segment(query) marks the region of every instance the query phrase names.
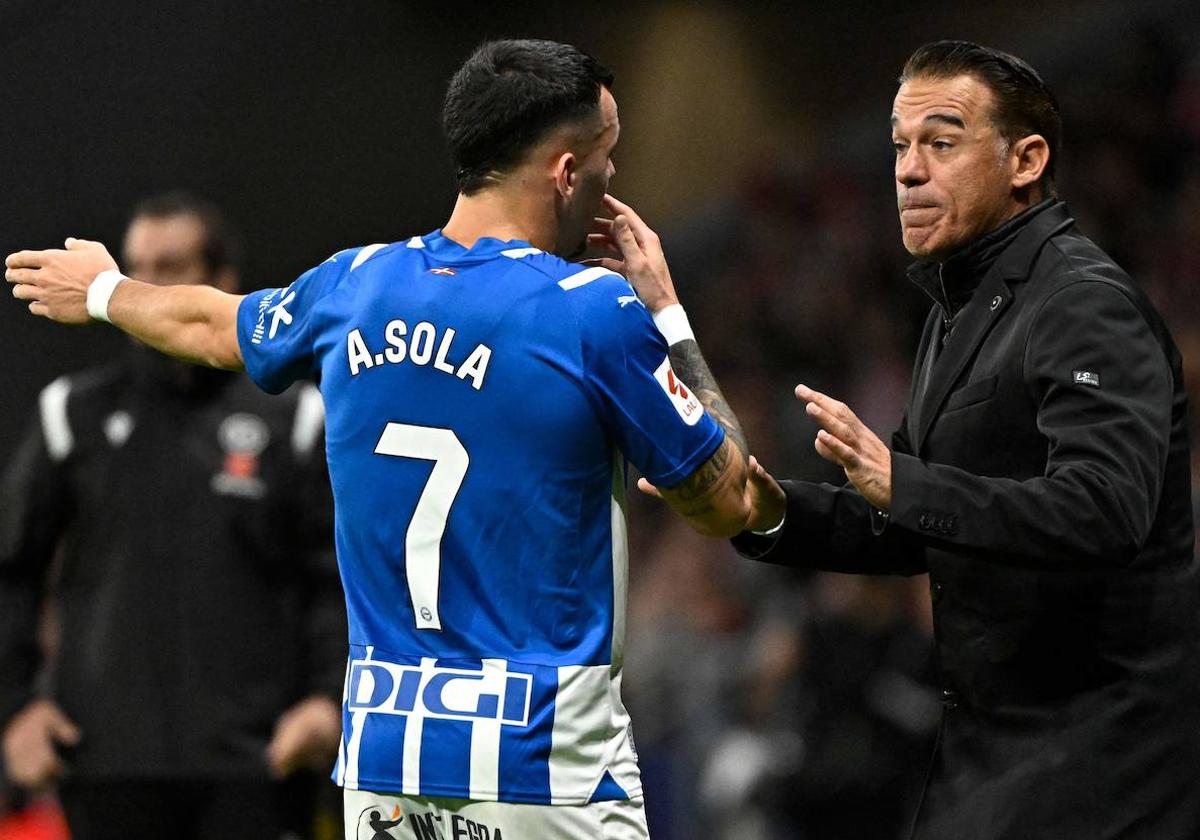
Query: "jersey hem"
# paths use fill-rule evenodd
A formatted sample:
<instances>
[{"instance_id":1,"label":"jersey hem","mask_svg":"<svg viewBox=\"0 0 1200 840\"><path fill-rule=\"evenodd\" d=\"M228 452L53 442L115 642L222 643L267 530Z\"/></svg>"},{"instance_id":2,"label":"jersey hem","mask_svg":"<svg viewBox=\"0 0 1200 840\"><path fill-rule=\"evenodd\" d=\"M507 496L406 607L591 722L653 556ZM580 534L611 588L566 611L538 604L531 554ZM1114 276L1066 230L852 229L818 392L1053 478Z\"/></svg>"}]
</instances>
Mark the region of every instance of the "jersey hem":
<instances>
[{"instance_id":1,"label":"jersey hem","mask_svg":"<svg viewBox=\"0 0 1200 840\"><path fill-rule=\"evenodd\" d=\"M548 797L544 794L538 794L517 792L508 794L502 799L494 792L487 792L464 796L462 787L449 787L437 785L420 785L419 793L399 793L400 784L393 782L360 781L356 784L341 784L343 790L352 790L399 797L412 796L463 799L473 801L502 802L508 804L516 804L560 806L577 806L595 804L590 798L591 793L582 794L577 796L554 796ZM628 791L625 799L600 801L626 801L643 798L643 790L641 785Z\"/></svg>"}]
</instances>

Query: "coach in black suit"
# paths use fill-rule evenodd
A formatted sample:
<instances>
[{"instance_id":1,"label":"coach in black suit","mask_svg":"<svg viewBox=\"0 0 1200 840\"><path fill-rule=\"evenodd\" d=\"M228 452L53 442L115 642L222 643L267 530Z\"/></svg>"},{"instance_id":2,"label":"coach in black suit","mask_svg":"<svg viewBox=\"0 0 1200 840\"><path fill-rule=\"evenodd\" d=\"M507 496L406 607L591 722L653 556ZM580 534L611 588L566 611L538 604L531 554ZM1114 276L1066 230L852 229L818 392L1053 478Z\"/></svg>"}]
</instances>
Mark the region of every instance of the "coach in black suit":
<instances>
[{"instance_id":1,"label":"coach in black suit","mask_svg":"<svg viewBox=\"0 0 1200 840\"><path fill-rule=\"evenodd\" d=\"M1013 56L959 41L922 46L906 63L892 117L898 202L905 247L920 260L909 276L935 300L918 349L911 400L889 449L841 403L801 385L796 391L820 427L815 448L844 468L850 482L846 487L775 481L756 466L754 527L765 530L734 539L743 555L770 562L844 572L930 574L936 643L944 681L944 719L912 836L921 840L1006 840L1200 837L1200 584L1194 555L1184 391L1179 352L1138 285L1077 229L1066 206L1052 195L1061 121L1053 97L1035 72Z\"/></svg>"}]
</instances>

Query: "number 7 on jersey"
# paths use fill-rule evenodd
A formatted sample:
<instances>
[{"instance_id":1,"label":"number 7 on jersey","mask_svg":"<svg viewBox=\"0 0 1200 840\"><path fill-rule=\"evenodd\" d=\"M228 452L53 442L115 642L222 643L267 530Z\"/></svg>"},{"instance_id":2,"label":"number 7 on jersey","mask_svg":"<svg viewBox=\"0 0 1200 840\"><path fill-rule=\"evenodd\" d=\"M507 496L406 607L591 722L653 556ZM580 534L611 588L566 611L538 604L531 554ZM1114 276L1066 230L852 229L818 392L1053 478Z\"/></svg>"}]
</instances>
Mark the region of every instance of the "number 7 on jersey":
<instances>
[{"instance_id":1,"label":"number 7 on jersey","mask_svg":"<svg viewBox=\"0 0 1200 840\"><path fill-rule=\"evenodd\" d=\"M469 463L468 453L452 430L390 422L385 428L374 450L376 454L431 461L434 466L418 500L406 534L405 549L407 580L417 628L441 630L438 597L440 577L440 546L451 507L464 480Z\"/></svg>"}]
</instances>

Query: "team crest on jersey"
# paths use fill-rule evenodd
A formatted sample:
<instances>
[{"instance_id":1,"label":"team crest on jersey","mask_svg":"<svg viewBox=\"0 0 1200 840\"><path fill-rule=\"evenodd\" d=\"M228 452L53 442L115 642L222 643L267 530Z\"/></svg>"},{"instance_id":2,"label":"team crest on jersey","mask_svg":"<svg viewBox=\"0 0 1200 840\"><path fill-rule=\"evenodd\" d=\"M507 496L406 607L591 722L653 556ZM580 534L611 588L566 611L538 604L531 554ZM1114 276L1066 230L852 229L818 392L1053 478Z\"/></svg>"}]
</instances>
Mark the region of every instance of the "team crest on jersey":
<instances>
[{"instance_id":1,"label":"team crest on jersey","mask_svg":"<svg viewBox=\"0 0 1200 840\"><path fill-rule=\"evenodd\" d=\"M687 425L692 426L699 422L704 413L703 407L694 393L682 382L677 378L671 366L669 357L665 357L663 361L653 374L663 388L677 412Z\"/></svg>"},{"instance_id":2,"label":"team crest on jersey","mask_svg":"<svg viewBox=\"0 0 1200 840\"><path fill-rule=\"evenodd\" d=\"M265 494L265 484L259 476L259 456L269 443L270 435L267 425L260 417L247 413L235 413L226 418L218 427L218 440L225 453L221 472L213 477L211 484L213 490L224 495L231 495L257 499Z\"/></svg>"},{"instance_id":3,"label":"team crest on jersey","mask_svg":"<svg viewBox=\"0 0 1200 840\"><path fill-rule=\"evenodd\" d=\"M132 416L128 411L118 410L109 415L104 422L104 434L113 448L119 448L123 446L131 434L135 425Z\"/></svg>"}]
</instances>

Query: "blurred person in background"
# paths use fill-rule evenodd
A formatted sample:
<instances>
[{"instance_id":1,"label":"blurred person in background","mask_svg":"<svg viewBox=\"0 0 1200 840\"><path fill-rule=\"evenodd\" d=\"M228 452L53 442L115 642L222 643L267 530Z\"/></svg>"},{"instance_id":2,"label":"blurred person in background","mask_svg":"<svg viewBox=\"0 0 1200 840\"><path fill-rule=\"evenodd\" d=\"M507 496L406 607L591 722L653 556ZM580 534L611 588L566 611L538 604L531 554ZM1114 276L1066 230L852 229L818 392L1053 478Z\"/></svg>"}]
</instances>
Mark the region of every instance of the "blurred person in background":
<instances>
[{"instance_id":1,"label":"blurred person in background","mask_svg":"<svg viewBox=\"0 0 1200 840\"><path fill-rule=\"evenodd\" d=\"M1078 230L1053 188L1062 124L1054 98L1035 71L1014 56L966 42L937 42L918 49L906 63L892 113L897 198L905 247L919 260L909 275L934 301L917 354L912 392L904 419L889 448L844 404L801 385L796 392L820 427L815 449L845 470L848 486L776 481L755 465L753 532L734 539L742 554L769 562L847 572L930 575L944 705L938 742L912 835L919 840L1192 837L1200 833L1200 658L1200 614L1190 501L1189 444L1180 355L1156 311L1134 281Z\"/></svg>"},{"instance_id":2,"label":"blurred person in background","mask_svg":"<svg viewBox=\"0 0 1200 840\"><path fill-rule=\"evenodd\" d=\"M746 525L747 444L678 307L652 315L625 278L604 266L572 264L593 243L636 284L671 282L658 236L629 208L607 194L620 127L610 72L591 57L566 44L532 39L486 42L455 72L442 111L460 192L446 226L421 236L341 251L287 286L239 296L208 289L158 287L121 276L102 244L68 239L67 249L9 255L6 278L33 313L76 324L105 319L166 354L246 372L262 389L275 394L305 375L317 374L326 403L339 561L349 607L351 660L336 778L345 789L346 839L373 840L410 832L426 837L596 837L631 840L648 836L630 721L621 699L627 560L624 511L626 459L662 484L671 509L702 534L733 536Z\"/></svg>"},{"instance_id":3,"label":"blurred person in background","mask_svg":"<svg viewBox=\"0 0 1200 840\"><path fill-rule=\"evenodd\" d=\"M59 782L60 798L75 840L189 837L197 840L278 837L311 821L315 776L293 772L332 759L340 733L339 703L344 673L345 617L333 554L329 490L322 450L323 410L316 388L301 383L280 399L269 399L239 375L189 366L136 346L119 362L58 379L43 390L31 431L4 475L0 531L0 713L5 771L10 782L33 791ZM136 208L126 234L123 259L129 271L155 284L208 285L231 292L238 287L233 238L217 207L182 192L151 198ZM41 663L36 635L45 601L54 600L60 631L53 661Z\"/></svg>"}]
</instances>

